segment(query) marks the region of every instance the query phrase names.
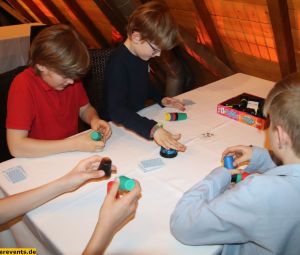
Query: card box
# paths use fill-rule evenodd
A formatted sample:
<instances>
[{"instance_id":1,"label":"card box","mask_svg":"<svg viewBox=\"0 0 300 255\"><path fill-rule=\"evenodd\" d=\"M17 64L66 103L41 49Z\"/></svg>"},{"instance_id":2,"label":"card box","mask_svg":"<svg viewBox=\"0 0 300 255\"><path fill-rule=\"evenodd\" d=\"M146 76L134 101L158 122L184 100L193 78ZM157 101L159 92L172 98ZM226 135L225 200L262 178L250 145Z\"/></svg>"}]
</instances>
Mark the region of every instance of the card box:
<instances>
[{"instance_id":1,"label":"card box","mask_svg":"<svg viewBox=\"0 0 300 255\"><path fill-rule=\"evenodd\" d=\"M224 116L251 126L260 129L264 129L268 126L267 119L262 116L262 112L263 106L265 99L257 96L246 93L244 93L220 103L217 107L217 113ZM252 111L252 113L249 113L249 109ZM245 106L246 103L246 108Z\"/></svg>"}]
</instances>

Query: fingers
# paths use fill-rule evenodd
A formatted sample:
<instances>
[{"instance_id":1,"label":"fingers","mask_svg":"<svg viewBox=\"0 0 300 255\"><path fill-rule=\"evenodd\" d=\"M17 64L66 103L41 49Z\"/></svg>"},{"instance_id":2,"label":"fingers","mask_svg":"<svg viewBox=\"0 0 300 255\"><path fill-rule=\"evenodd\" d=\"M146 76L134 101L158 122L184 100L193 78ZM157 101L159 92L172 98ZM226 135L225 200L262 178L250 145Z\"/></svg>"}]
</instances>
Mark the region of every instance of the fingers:
<instances>
[{"instance_id":1,"label":"fingers","mask_svg":"<svg viewBox=\"0 0 300 255\"><path fill-rule=\"evenodd\" d=\"M131 200L132 200L132 201L137 199L138 200L141 196L141 188L140 184L137 180L133 180L135 181L135 186L127 195L128 199Z\"/></svg>"},{"instance_id":2,"label":"fingers","mask_svg":"<svg viewBox=\"0 0 300 255\"><path fill-rule=\"evenodd\" d=\"M107 195L107 199L111 200L115 200L117 196L117 194L119 190L119 185L120 183L119 178L116 178L113 183L113 184L110 189Z\"/></svg>"},{"instance_id":3,"label":"fingers","mask_svg":"<svg viewBox=\"0 0 300 255\"><path fill-rule=\"evenodd\" d=\"M242 172L242 170L238 169L234 169L232 170L228 170L228 172L232 175L237 174L241 174Z\"/></svg>"},{"instance_id":4,"label":"fingers","mask_svg":"<svg viewBox=\"0 0 300 255\"><path fill-rule=\"evenodd\" d=\"M181 137L181 135L179 134L172 134L163 128L161 128L157 130L154 135L154 138L157 144L167 149L171 149L170 148L178 151L182 151L182 152L186 150L186 146L178 142L178 141Z\"/></svg>"},{"instance_id":5,"label":"fingers","mask_svg":"<svg viewBox=\"0 0 300 255\"><path fill-rule=\"evenodd\" d=\"M234 146L226 148L222 154L222 161L224 157L224 156L229 155L231 155L230 154L234 156L234 163L233 161L234 166L236 166L246 161L249 161L251 158L252 152L252 148L248 146L236 145L238 146Z\"/></svg>"},{"instance_id":6,"label":"fingers","mask_svg":"<svg viewBox=\"0 0 300 255\"><path fill-rule=\"evenodd\" d=\"M97 155L95 155L90 157L89 157L81 160L78 164L79 165L87 166L91 166L92 164L97 162L99 163L102 159L103 158Z\"/></svg>"},{"instance_id":7,"label":"fingers","mask_svg":"<svg viewBox=\"0 0 300 255\"><path fill-rule=\"evenodd\" d=\"M164 106L169 107L175 108L180 110L181 111L185 111L185 106L183 102L177 99L169 97L165 97L164 99L163 97L162 103Z\"/></svg>"},{"instance_id":8,"label":"fingers","mask_svg":"<svg viewBox=\"0 0 300 255\"><path fill-rule=\"evenodd\" d=\"M97 171L86 172L85 174L86 176L85 180L96 179L100 178L104 176L105 176L105 172L101 170L97 170Z\"/></svg>"},{"instance_id":9,"label":"fingers","mask_svg":"<svg viewBox=\"0 0 300 255\"><path fill-rule=\"evenodd\" d=\"M103 141L95 141L95 151L102 151L105 145Z\"/></svg>"}]
</instances>

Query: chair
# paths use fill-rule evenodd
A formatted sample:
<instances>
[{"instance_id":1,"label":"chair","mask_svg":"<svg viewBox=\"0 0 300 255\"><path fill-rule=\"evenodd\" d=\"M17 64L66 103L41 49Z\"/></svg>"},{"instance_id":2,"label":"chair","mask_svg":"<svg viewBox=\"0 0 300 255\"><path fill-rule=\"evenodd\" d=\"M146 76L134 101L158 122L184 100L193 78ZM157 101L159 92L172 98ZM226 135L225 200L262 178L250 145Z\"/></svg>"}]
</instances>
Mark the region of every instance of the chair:
<instances>
[{"instance_id":1,"label":"chair","mask_svg":"<svg viewBox=\"0 0 300 255\"><path fill-rule=\"evenodd\" d=\"M27 67L25 66L21 66L14 69L4 73L0 74L0 162L5 161L13 157L11 155L9 152L7 144L6 135L6 126L7 104L7 99L10 86L12 82L16 75L17 75L21 72Z\"/></svg>"},{"instance_id":2,"label":"chair","mask_svg":"<svg viewBox=\"0 0 300 255\"><path fill-rule=\"evenodd\" d=\"M103 109L104 83L103 85L104 79L104 75L105 71L106 63L112 53L113 49L93 49L89 50L91 61L91 67L89 71L82 81L87 93L89 99L91 104L97 111L99 116L102 116ZM91 128L86 126L84 129Z\"/></svg>"}]
</instances>

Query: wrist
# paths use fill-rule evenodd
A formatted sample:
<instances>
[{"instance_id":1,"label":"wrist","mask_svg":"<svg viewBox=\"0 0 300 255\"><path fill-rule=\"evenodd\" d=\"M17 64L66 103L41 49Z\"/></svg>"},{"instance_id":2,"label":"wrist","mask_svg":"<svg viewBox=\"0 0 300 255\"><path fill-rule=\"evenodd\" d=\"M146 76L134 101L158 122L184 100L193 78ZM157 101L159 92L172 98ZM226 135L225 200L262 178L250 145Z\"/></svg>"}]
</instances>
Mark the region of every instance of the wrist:
<instances>
[{"instance_id":1,"label":"wrist","mask_svg":"<svg viewBox=\"0 0 300 255\"><path fill-rule=\"evenodd\" d=\"M163 124L159 122L155 124L152 128L150 132L150 138L153 139L154 139L154 135L158 129L162 128L163 126Z\"/></svg>"}]
</instances>

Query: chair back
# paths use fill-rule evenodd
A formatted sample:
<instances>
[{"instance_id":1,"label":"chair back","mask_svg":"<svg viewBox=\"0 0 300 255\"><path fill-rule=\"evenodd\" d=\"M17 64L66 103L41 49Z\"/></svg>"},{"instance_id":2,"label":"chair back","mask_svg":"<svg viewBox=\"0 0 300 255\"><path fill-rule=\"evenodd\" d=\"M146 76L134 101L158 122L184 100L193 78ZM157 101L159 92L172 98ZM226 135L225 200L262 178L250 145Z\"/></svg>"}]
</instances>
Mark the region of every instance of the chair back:
<instances>
[{"instance_id":1,"label":"chair back","mask_svg":"<svg viewBox=\"0 0 300 255\"><path fill-rule=\"evenodd\" d=\"M89 49L91 61L91 68L85 77L84 76L83 83L85 88L89 99L91 104L97 111L101 118L102 113L104 90L104 75L107 61L112 53L113 49Z\"/></svg>"},{"instance_id":2,"label":"chair back","mask_svg":"<svg viewBox=\"0 0 300 255\"><path fill-rule=\"evenodd\" d=\"M2 162L11 158L12 158L11 154L9 152L7 144L6 133L6 127L7 105L7 101L9 89L14 78L27 67L25 66L21 66L14 69L1 74L0 75L0 162Z\"/></svg>"}]
</instances>

